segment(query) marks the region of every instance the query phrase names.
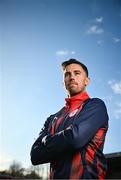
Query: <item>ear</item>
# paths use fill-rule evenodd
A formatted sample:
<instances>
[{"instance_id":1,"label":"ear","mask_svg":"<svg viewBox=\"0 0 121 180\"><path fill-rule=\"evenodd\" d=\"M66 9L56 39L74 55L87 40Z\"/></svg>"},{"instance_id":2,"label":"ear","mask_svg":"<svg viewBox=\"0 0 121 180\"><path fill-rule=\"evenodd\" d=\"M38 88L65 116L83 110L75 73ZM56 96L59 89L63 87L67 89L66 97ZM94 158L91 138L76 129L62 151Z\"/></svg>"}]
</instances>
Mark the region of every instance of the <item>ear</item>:
<instances>
[{"instance_id":1,"label":"ear","mask_svg":"<svg viewBox=\"0 0 121 180\"><path fill-rule=\"evenodd\" d=\"M88 76L85 80L85 86L87 86L90 82L90 78Z\"/></svg>"}]
</instances>

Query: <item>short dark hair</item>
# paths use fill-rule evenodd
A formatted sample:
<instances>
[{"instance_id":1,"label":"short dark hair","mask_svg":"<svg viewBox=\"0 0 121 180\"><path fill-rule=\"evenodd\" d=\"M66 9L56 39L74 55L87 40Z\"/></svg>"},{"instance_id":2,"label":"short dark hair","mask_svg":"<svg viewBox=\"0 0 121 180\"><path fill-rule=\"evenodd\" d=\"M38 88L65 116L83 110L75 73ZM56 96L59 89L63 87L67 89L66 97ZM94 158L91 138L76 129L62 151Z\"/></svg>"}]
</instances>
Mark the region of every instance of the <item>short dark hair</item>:
<instances>
[{"instance_id":1,"label":"short dark hair","mask_svg":"<svg viewBox=\"0 0 121 180\"><path fill-rule=\"evenodd\" d=\"M86 66L78 60L76 59L69 59L69 60L62 62L61 67L62 65L62 67L64 71L66 67L71 64L78 64L82 67L85 72L88 78L88 70Z\"/></svg>"}]
</instances>

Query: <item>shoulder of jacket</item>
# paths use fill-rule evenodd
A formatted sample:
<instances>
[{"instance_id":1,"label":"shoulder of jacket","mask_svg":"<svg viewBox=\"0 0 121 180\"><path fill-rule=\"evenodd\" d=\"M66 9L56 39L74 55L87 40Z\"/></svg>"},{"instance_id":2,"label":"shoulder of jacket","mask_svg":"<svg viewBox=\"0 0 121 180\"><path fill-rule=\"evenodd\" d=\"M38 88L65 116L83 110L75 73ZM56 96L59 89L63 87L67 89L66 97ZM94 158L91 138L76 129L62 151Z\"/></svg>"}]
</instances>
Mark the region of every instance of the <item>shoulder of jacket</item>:
<instances>
[{"instance_id":1,"label":"shoulder of jacket","mask_svg":"<svg viewBox=\"0 0 121 180\"><path fill-rule=\"evenodd\" d=\"M99 98L90 98L88 99L86 104L91 105L100 105L105 106L105 104L103 100Z\"/></svg>"},{"instance_id":2,"label":"shoulder of jacket","mask_svg":"<svg viewBox=\"0 0 121 180\"><path fill-rule=\"evenodd\" d=\"M104 101L102 99L98 98L92 98L90 99L94 102L100 103L104 103Z\"/></svg>"}]
</instances>

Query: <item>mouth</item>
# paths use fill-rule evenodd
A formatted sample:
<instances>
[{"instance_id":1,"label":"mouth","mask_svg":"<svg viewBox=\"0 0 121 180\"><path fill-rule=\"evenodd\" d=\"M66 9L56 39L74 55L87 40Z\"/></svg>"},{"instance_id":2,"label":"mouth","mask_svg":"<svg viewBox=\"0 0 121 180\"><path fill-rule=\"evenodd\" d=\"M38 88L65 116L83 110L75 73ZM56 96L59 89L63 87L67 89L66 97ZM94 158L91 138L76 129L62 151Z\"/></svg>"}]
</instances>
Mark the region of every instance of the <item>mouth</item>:
<instances>
[{"instance_id":1,"label":"mouth","mask_svg":"<svg viewBox=\"0 0 121 180\"><path fill-rule=\"evenodd\" d=\"M78 84L76 83L72 82L68 84L70 86L74 86Z\"/></svg>"}]
</instances>

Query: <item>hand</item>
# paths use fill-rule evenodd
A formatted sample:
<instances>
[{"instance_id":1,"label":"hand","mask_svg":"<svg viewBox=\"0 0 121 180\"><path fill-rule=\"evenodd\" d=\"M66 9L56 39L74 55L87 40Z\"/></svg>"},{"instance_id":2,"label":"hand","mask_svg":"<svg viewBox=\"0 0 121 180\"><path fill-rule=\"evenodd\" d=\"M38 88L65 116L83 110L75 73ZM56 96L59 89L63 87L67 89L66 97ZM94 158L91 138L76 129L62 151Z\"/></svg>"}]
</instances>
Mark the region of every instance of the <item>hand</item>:
<instances>
[{"instance_id":1,"label":"hand","mask_svg":"<svg viewBox=\"0 0 121 180\"><path fill-rule=\"evenodd\" d=\"M47 135L42 138L42 142L45 146L46 142Z\"/></svg>"}]
</instances>

